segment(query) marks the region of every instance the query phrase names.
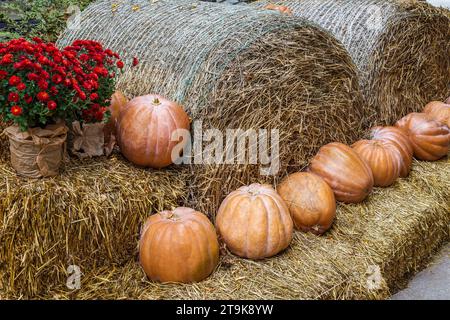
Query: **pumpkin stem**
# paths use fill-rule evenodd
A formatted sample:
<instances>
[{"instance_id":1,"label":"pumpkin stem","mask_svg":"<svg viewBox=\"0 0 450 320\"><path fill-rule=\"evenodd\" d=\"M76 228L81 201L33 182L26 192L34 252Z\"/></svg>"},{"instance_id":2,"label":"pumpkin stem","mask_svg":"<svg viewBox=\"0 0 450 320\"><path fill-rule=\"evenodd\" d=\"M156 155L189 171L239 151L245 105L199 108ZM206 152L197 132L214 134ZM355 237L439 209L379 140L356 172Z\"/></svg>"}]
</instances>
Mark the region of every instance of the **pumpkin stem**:
<instances>
[{"instance_id":1,"label":"pumpkin stem","mask_svg":"<svg viewBox=\"0 0 450 320\"><path fill-rule=\"evenodd\" d=\"M160 104L160 100L157 98L156 97L153 101L153 104L158 105Z\"/></svg>"},{"instance_id":2,"label":"pumpkin stem","mask_svg":"<svg viewBox=\"0 0 450 320\"><path fill-rule=\"evenodd\" d=\"M178 220L178 216L172 212L167 216L168 221L169 220L175 221Z\"/></svg>"}]
</instances>

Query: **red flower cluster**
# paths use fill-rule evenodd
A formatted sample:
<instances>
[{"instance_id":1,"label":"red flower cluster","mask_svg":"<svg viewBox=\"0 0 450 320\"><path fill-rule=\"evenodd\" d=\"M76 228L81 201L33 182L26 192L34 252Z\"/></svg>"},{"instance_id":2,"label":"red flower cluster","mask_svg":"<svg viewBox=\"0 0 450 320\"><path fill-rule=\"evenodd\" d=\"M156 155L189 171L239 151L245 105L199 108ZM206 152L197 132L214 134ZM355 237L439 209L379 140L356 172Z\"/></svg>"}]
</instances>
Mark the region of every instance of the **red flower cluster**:
<instances>
[{"instance_id":1,"label":"red flower cluster","mask_svg":"<svg viewBox=\"0 0 450 320\"><path fill-rule=\"evenodd\" d=\"M0 106L0 114L20 125L22 129L39 125L44 125L53 117L64 118L71 111L70 107L57 111L58 102L73 96L71 88L63 86L62 82L69 77L70 63L53 43L45 43L37 37L30 42L22 38L4 43L0 43L0 95L7 98L8 104Z\"/></svg>"},{"instance_id":2,"label":"red flower cluster","mask_svg":"<svg viewBox=\"0 0 450 320\"><path fill-rule=\"evenodd\" d=\"M98 42L89 40L76 40L72 45L65 48L63 52L64 56L69 57L74 61L78 61L72 69L75 79L71 79L73 87L77 93L78 98L84 101L89 101L86 108L82 110L81 117L86 122L96 122L105 120L105 115L109 117L109 112L107 106L109 106L111 96L114 92L114 80L117 69L122 69L125 65L118 54L109 49L104 49L102 45ZM135 57L133 60L133 66L138 65L138 61Z\"/></svg>"},{"instance_id":3,"label":"red flower cluster","mask_svg":"<svg viewBox=\"0 0 450 320\"><path fill-rule=\"evenodd\" d=\"M94 41L78 40L64 50L60 50L52 43L44 43L39 37L29 41L21 38L4 43L0 43L0 96L7 98L7 103L0 104L0 114L6 116L7 120L13 120L24 129L39 125L44 125L53 118L61 118L69 121L80 120L94 122L107 120L110 98L114 91L116 72L124 67L124 63L118 54L108 49L104 49L100 43ZM138 60L134 58L132 63L133 67L138 64Z\"/></svg>"}]
</instances>

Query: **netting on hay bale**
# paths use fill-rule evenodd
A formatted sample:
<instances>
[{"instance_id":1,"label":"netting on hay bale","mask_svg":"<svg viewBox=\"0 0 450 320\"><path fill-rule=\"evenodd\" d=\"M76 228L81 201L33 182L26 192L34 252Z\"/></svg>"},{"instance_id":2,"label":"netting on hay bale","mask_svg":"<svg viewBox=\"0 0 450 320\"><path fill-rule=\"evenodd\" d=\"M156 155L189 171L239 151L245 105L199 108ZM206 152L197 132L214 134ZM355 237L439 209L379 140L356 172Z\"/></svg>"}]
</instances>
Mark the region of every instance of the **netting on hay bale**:
<instances>
[{"instance_id":1,"label":"netting on hay bale","mask_svg":"<svg viewBox=\"0 0 450 320\"><path fill-rule=\"evenodd\" d=\"M197 165L192 167L193 173L191 181L194 192L192 206L213 216L224 195L239 186L254 181L272 181L287 171L293 171L305 166L309 157L323 144L335 140L349 142L358 138L363 126L363 117L371 112L362 107L355 66L343 47L325 31L308 22L245 6L218 6L212 3L183 0L150 2L146 1L120 2L111 7L111 1L99 1L90 5L82 14L80 27L76 30L65 30L58 42L59 47L67 45L77 38L98 40L127 58L137 56L141 62L137 68L127 70L119 80L118 87L131 97L151 93L161 94L183 105L193 119L203 121L203 130L214 128L225 134L226 129L276 129L280 132L280 173L274 177L261 177L258 165Z\"/></svg>"},{"instance_id":2,"label":"netting on hay bale","mask_svg":"<svg viewBox=\"0 0 450 320\"><path fill-rule=\"evenodd\" d=\"M450 204L448 200L450 196L450 160L444 159L437 162L414 162L411 174L407 179L400 179L390 188L377 188L365 203L354 205L339 204L335 223L329 231L321 237L296 231L291 247L275 257L261 261L254 261L223 254L217 270L207 279L199 283L189 285L175 284L160 284L148 280L136 260L123 264L114 264L86 271L83 276L80 290L70 292L62 282L58 287L43 294L40 298L75 299L301 299L386 299L404 284L404 280L425 266L433 252L439 249L442 244L449 240Z\"/></svg>"},{"instance_id":3,"label":"netting on hay bale","mask_svg":"<svg viewBox=\"0 0 450 320\"><path fill-rule=\"evenodd\" d=\"M435 8L423 2L404 0L301 0L267 1L257 1L254 6L263 7L269 2L285 5L292 9L294 16L305 18L318 24L333 34L343 43L358 67L365 96L367 103L378 111L377 120L378 124L391 124L409 112L422 110L425 104L433 100L441 100L450 95L450 20L448 15L443 14L444 10Z\"/></svg>"}]
</instances>

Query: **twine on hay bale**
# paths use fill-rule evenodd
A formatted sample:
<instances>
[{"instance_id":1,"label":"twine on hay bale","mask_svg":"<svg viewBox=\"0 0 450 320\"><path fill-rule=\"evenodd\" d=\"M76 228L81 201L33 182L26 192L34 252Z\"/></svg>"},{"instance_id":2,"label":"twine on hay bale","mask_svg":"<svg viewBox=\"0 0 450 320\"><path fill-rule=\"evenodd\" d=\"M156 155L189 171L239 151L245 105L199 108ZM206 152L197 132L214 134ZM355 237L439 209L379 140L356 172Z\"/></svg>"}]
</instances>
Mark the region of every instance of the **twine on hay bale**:
<instances>
[{"instance_id":1,"label":"twine on hay bale","mask_svg":"<svg viewBox=\"0 0 450 320\"><path fill-rule=\"evenodd\" d=\"M442 9L437 9L426 3L410 0L297 0L271 1L263 0L255 3L256 6L261 7L270 2L286 5L292 9L294 16L305 18L318 24L333 34L343 43L358 67L364 93L367 103L378 111L377 120L378 124L391 124L408 113L422 110L428 101L445 99L450 93L450 16Z\"/></svg>"},{"instance_id":2,"label":"twine on hay bale","mask_svg":"<svg viewBox=\"0 0 450 320\"><path fill-rule=\"evenodd\" d=\"M67 45L77 38L98 40L128 59L136 55L142 63L136 68L128 69L118 82L118 87L131 97L151 93L159 93L182 104L194 120L203 120L203 129L215 128L225 134L226 129L280 129L280 174L274 177L261 177L258 165L197 165L192 167L192 206L212 216L226 194L240 186L256 180L272 182L287 171L295 171L305 166L309 157L323 144L335 140L350 142L359 136L364 125L362 116L370 117L370 111L362 107L355 66L343 47L325 31L306 21L244 6L224 6L219 8L216 4L186 0L176 1L133 1L133 5L121 2L112 8L110 1L99 1L92 4L82 13L80 29L64 31L58 42L59 47Z\"/></svg>"},{"instance_id":3,"label":"twine on hay bale","mask_svg":"<svg viewBox=\"0 0 450 320\"><path fill-rule=\"evenodd\" d=\"M150 213L173 208L186 201L185 174L178 170L155 171L138 169L129 164L119 155L114 155L110 158L98 158L82 161L73 159L65 165L60 175L54 178L35 180L19 178L14 171L5 157L0 158L0 268L0 288L17 296L32 297L42 294L56 286L67 282L67 268L71 265L79 265L83 270L92 269L113 263L119 264L128 261L133 255L141 226Z\"/></svg>"},{"instance_id":4,"label":"twine on hay bale","mask_svg":"<svg viewBox=\"0 0 450 320\"><path fill-rule=\"evenodd\" d=\"M94 270L85 270L80 290L71 292L62 284L54 290L45 293L41 298L76 299L263 299L386 299L395 291L403 278L420 270L428 260L429 255L443 243L449 240L450 204L448 200L450 196L450 161L446 159L438 162L415 162L409 179L399 179L394 186L387 188L377 188L364 204L339 205L336 220L331 230L321 237L297 232L289 249L276 257L258 262L238 258L223 251L218 269L206 280L193 285L171 284L160 284L148 281L136 261L131 261L124 265L112 265Z\"/></svg>"}]
</instances>

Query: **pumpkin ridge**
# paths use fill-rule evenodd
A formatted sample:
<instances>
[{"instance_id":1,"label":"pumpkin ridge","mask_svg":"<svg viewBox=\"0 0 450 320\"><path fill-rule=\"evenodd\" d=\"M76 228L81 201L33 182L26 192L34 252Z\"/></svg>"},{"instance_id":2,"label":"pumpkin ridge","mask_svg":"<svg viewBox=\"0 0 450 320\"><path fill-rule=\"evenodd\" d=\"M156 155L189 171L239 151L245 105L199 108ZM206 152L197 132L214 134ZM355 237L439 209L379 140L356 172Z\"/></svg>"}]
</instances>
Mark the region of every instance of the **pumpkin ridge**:
<instances>
[{"instance_id":1,"label":"pumpkin ridge","mask_svg":"<svg viewBox=\"0 0 450 320\"><path fill-rule=\"evenodd\" d=\"M183 225L181 226L191 234L190 239L194 239L194 241L191 241L189 246L191 250L191 253L186 265L192 266L189 260L193 260L193 255L195 256L195 253L200 253L200 259L194 259L196 262L193 266L192 270L190 270L191 278L192 283L197 280L197 274L205 274L207 270L209 270L208 266L202 265L202 262L207 261L211 263L208 258L205 254L204 241L200 240L205 238L200 238L198 233L202 233L206 236L204 232L203 228L197 228L199 229L194 231L194 229L192 226L194 220L189 220L187 225Z\"/></svg>"}]
</instances>

